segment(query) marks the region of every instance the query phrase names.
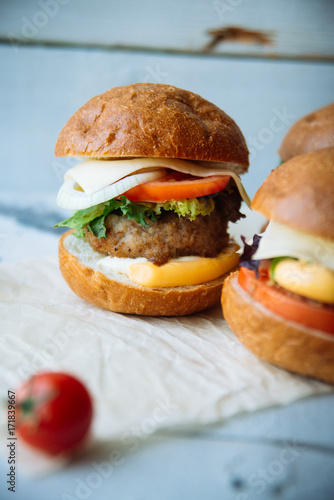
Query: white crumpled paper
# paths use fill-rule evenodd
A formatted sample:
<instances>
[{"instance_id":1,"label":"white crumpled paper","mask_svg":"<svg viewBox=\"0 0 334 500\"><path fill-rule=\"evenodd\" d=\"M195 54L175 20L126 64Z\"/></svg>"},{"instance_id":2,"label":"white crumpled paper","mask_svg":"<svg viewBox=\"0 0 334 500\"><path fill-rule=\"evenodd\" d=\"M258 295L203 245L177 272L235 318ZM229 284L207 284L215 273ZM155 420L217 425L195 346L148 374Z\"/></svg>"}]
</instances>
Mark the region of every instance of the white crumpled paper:
<instances>
[{"instance_id":1,"label":"white crumpled paper","mask_svg":"<svg viewBox=\"0 0 334 500\"><path fill-rule=\"evenodd\" d=\"M121 439L125 441L134 435L148 435L161 428L214 423L244 412L248 412L279 404L285 404L309 395L331 392L330 386L291 374L260 361L239 342L225 322L219 307L192 316L177 318L140 317L113 313L94 307L78 298L67 286L60 273L55 259L0 264L1 337L0 352L0 383L5 396L8 389L13 390L33 372L49 370L61 370L73 373L83 380L94 397L96 411L93 432L98 439Z\"/></svg>"}]
</instances>

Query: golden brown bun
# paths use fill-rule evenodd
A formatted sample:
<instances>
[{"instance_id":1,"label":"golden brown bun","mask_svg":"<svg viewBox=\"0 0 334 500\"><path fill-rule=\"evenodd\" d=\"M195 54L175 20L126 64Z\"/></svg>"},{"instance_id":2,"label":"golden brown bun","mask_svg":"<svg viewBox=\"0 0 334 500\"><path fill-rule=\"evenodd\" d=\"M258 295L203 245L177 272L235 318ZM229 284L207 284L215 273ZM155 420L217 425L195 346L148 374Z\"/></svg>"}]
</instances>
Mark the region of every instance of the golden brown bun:
<instances>
[{"instance_id":1,"label":"golden brown bun","mask_svg":"<svg viewBox=\"0 0 334 500\"><path fill-rule=\"evenodd\" d=\"M296 157L281 165L270 174L256 193L251 205L251 208L261 213L268 218L298 230L329 239L334 240L334 148L325 148Z\"/></svg>"},{"instance_id":2,"label":"golden brown bun","mask_svg":"<svg viewBox=\"0 0 334 500\"><path fill-rule=\"evenodd\" d=\"M334 146L334 102L332 104L317 110L300 119L290 129L284 138L278 152L282 160L286 161L295 156L303 154L313 150Z\"/></svg>"},{"instance_id":3,"label":"golden brown bun","mask_svg":"<svg viewBox=\"0 0 334 500\"><path fill-rule=\"evenodd\" d=\"M220 303L223 282L227 274L220 278L200 285L168 288L147 288L135 284L125 277L118 280L109 279L101 273L80 263L78 259L64 247L64 239L74 231L67 231L61 238L59 242L59 264L62 275L69 286L78 296L94 305L111 311L131 314L157 316L180 316L187 315L204 310Z\"/></svg>"},{"instance_id":4,"label":"golden brown bun","mask_svg":"<svg viewBox=\"0 0 334 500\"><path fill-rule=\"evenodd\" d=\"M240 286L237 280L238 272L235 272L226 279L223 289L222 299L223 311L225 319L241 342L258 357L268 362L300 374L320 379L327 382L334 383L334 335L324 333L284 319L268 310L248 295Z\"/></svg>"},{"instance_id":5,"label":"golden brown bun","mask_svg":"<svg viewBox=\"0 0 334 500\"><path fill-rule=\"evenodd\" d=\"M156 157L177 158L201 161L228 162L239 165L239 173L247 171L248 165L248 150L243 135L234 121L218 107L194 93L165 84L140 83L121 87L117 87L91 99L72 116L59 134L55 149L56 156L131 157Z\"/></svg>"}]
</instances>

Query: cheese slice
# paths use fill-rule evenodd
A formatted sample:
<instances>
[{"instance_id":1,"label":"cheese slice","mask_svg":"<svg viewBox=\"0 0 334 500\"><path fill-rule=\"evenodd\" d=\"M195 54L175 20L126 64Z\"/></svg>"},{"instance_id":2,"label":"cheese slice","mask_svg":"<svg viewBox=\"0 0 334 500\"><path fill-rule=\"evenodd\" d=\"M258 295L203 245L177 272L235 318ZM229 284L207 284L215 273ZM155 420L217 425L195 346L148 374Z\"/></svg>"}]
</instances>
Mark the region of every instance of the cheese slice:
<instances>
[{"instance_id":1,"label":"cheese slice","mask_svg":"<svg viewBox=\"0 0 334 500\"><path fill-rule=\"evenodd\" d=\"M305 233L288 227L272 220L271 220L261 238L259 246L252 259L257 260L268 259L286 256L317 263L322 266L329 269L334 270L334 241Z\"/></svg>"},{"instance_id":2,"label":"cheese slice","mask_svg":"<svg viewBox=\"0 0 334 500\"><path fill-rule=\"evenodd\" d=\"M82 264L102 273L109 279L115 279L115 274L124 275L135 283L139 285L150 287L165 287L195 285L215 279L230 271L238 265L239 258L237 252L239 247L236 243L232 242L215 258L204 258L196 256L188 256L172 259L164 265L160 266L156 266L143 257L135 258L131 258L105 257L92 249L86 238L77 238L73 234L69 234L64 240L64 245L67 250L79 260Z\"/></svg>"},{"instance_id":3,"label":"cheese slice","mask_svg":"<svg viewBox=\"0 0 334 500\"><path fill-rule=\"evenodd\" d=\"M114 183L125 177L136 173L155 170L160 168L166 168L200 177L206 177L214 175L228 175L234 179L241 196L248 206L250 205L250 200L242 184L238 175L231 168L228 164L221 166L214 164L209 167L209 163L205 166L195 162L176 159L160 158L132 158L134 159L111 160L91 159L83 161L65 173L65 181L72 180L87 194L91 194L102 189L109 185Z\"/></svg>"},{"instance_id":4,"label":"cheese slice","mask_svg":"<svg viewBox=\"0 0 334 500\"><path fill-rule=\"evenodd\" d=\"M100 259L96 264L97 269L101 272L107 276L111 273L115 273L129 275L129 270L132 264L136 264L149 263L148 259L143 257L133 258L125 258L113 257L109 256Z\"/></svg>"},{"instance_id":5,"label":"cheese slice","mask_svg":"<svg viewBox=\"0 0 334 500\"><path fill-rule=\"evenodd\" d=\"M198 257L173 259L161 266L156 266L150 262L133 264L129 268L129 277L133 282L142 286L153 288L159 287L159 288L196 285L217 279L238 265L239 258L237 252L239 246L234 243L230 243L216 258L204 258Z\"/></svg>"},{"instance_id":6,"label":"cheese slice","mask_svg":"<svg viewBox=\"0 0 334 500\"><path fill-rule=\"evenodd\" d=\"M300 260L284 259L276 265L274 275L274 281L284 288L292 292L317 301L334 304L334 272L321 266L316 263L312 263Z\"/></svg>"}]
</instances>

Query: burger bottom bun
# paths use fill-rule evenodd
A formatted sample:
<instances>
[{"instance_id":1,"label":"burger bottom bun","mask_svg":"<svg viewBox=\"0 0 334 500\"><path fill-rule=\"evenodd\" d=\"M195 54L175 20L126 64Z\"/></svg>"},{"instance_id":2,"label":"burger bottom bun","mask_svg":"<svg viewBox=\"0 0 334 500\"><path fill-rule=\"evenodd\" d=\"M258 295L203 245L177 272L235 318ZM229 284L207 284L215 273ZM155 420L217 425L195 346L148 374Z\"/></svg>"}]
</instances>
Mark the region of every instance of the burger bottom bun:
<instances>
[{"instance_id":1,"label":"burger bottom bun","mask_svg":"<svg viewBox=\"0 0 334 500\"><path fill-rule=\"evenodd\" d=\"M227 274L215 280L194 286L185 286L166 288L153 288L143 287L132 282L124 275L114 273L112 279L84 264L66 248L63 240L74 231L68 231L61 238L59 242L59 263L61 272L66 282L75 294L94 305L111 311L130 314L156 316L181 316L195 313L219 304L224 280Z\"/></svg>"},{"instance_id":2,"label":"burger bottom bun","mask_svg":"<svg viewBox=\"0 0 334 500\"><path fill-rule=\"evenodd\" d=\"M304 375L317 378L326 382L334 383L334 335L311 329L297 323L289 321L273 313L250 297L240 286L237 279L239 272L235 272L226 279L223 289L222 299L223 311L225 319L241 342L258 357L268 362L294 372Z\"/></svg>"}]
</instances>

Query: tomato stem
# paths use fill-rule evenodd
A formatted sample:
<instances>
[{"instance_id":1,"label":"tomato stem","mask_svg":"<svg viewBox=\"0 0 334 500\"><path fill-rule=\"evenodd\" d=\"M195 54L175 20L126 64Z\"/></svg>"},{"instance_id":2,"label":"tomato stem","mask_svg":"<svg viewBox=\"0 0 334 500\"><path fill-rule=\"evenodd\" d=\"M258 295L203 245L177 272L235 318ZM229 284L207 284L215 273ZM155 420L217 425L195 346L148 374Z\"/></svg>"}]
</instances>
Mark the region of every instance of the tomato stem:
<instances>
[{"instance_id":1,"label":"tomato stem","mask_svg":"<svg viewBox=\"0 0 334 500\"><path fill-rule=\"evenodd\" d=\"M21 410L24 416L29 415L33 410L35 406L35 400L31 396L26 399L20 402L16 403L16 407Z\"/></svg>"}]
</instances>

